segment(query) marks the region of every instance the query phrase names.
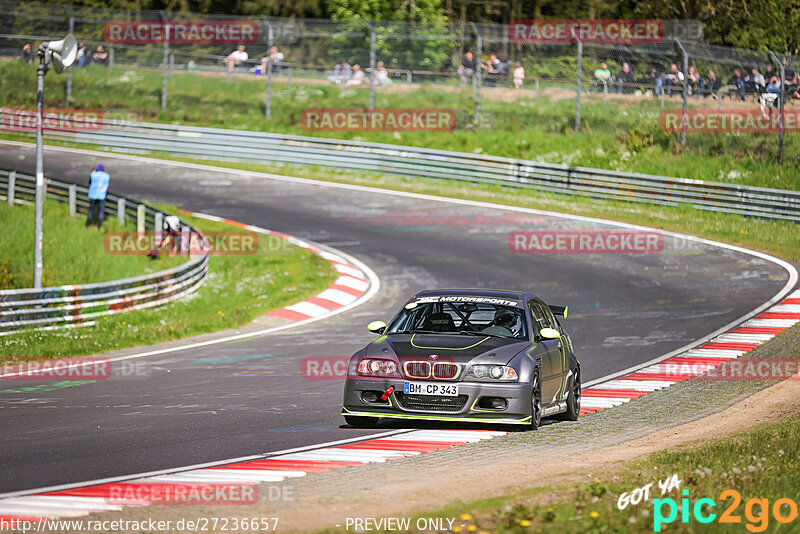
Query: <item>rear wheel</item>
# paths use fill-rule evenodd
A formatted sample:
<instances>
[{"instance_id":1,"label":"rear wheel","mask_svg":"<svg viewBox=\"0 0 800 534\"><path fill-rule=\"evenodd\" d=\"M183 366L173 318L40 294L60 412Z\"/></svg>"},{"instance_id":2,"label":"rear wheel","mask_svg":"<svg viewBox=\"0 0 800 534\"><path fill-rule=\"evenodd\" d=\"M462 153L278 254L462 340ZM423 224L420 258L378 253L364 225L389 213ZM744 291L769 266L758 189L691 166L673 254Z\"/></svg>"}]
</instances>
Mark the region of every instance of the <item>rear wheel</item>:
<instances>
[{"instance_id":1,"label":"rear wheel","mask_svg":"<svg viewBox=\"0 0 800 534\"><path fill-rule=\"evenodd\" d=\"M375 427L378 424L379 418L376 417L358 416L345 415L344 418L347 424L354 427L369 428Z\"/></svg>"},{"instance_id":2,"label":"rear wheel","mask_svg":"<svg viewBox=\"0 0 800 534\"><path fill-rule=\"evenodd\" d=\"M580 369L577 367L570 382L570 387L567 400L567 411L559 415L559 419L574 421L578 419L580 410L581 394L581 388Z\"/></svg>"},{"instance_id":3,"label":"rear wheel","mask_svg":"<svg viewBox=\"0 0 800 534\"><path fill-rule=\"evenodd\" d=\"M542 414L541 386L538 371L534 376L532 384L531 405L531 420L529 428L533 430L537 429L541 424Z\"/></svg>"}]
</instances>

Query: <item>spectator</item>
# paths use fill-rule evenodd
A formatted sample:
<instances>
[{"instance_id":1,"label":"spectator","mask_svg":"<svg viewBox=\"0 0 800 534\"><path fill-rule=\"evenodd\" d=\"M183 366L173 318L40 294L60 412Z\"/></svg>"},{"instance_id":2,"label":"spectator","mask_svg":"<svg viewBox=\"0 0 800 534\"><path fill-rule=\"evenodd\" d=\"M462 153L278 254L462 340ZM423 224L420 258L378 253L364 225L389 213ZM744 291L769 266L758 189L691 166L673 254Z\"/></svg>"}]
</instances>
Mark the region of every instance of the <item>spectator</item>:
<instances>
[{"instance_id":1,"label":"spectator","mask_svg":"<svg viewBox=\"0 0 800 534\"><path fill-rule=\"evenodd\" d=\"M478 68L478 61L474 57L472 52L468 51L465 54L464 58L458 68L458 74L461 82L460 86L467 86L467 78L473 78Z\"/></svg>"},{"instance_id":2,"label":"spectator","mask_svg":"<svg viewBox=\"0 0 800 534\"><path fill-rule=\"evenodd\" d=\"M238 45L236 50L231 53L225 58L221 61L228 65L228 72L233 72L235 66L241 65L248 60L248 55L245 49L245 45L242 44Z\"/></svg>"},{"instance_id":3,"label":"spectator","mask_svg":"<svg viewBox=\"0 0 800 534\"><path fill-rule=\"evenodd\" d=\"M786 93L791 94L796 98L800 99L800 78L796 74L792 79L790 83L787 84L785 89Z\"/></svg>"},{"instance_id":4,"label":"spectator","mask_svg":"<svg viewBox=\"0 0 800 534\"><path fill-rule=\"evenodd\" d=\"M610 81L612 77L612 73L604 61L599 68L594 71L594 79L601 81Z\"/></svg>"},{"instance_id":5,"label":"spectator","mask_svg":"<svg viewBox=\"0 0 800 534\"><path fill-rule=\"evenodd\" d=\"M760 107L763 117L766 118L770 115L775 104L780 98L781 89L778 77L773 75L770 79L768 84L764 92L760 94L759 99ZM767 113L767 108L769 108L769 113Z\"/></svg>"},{"instance_id":6,"label":"spectator","mask_svg":"<svg viewBox=\"0 0 800 534\"><path fill-rule=\"evenodd\" d=\"M646 95L648 96L652 95L652 87L655 87L660 76L660 74L656 67L652 66L644 75L640 83L646 88Z\"/></svg>"},{"instance_id":7,"label":"spectator","mask_svg":"<svg viewBox=\"0 0 800 534\"><path fill-rule=\"evenodd\" d=\"M787 83L795 77L795 73L793 69L790 67L789 62L787 57L784 57L782 63L784 67L785 74L785 78L784 78Z\"/></svg>"},{"instance_id":8,"label":"spectator","mask_svg":"<svg viewBox=\"0 0 800 534\"><path fill-rule=\"evenodd\" d=\"M486 71L487 76L486 81L486 86L495 87L497 84L497 79L501 76L509 74L504 62L501 62L495 54L491 54L489 59L485 64L481 64L481 68Z\"/></svg>"},{"instance_id":9,"label":"spectator","mask_svg":"<svg viewBox=\"0 0 800 534\"><path fill-rule=\"evenodd\" d=\"M739 92L741 102L745 100L745 84L739 68L734 68L733 74L727 84L719 90L718 94L720 98L732 95L730 93Z\"/></svg>"},{"instance_id":10,"label":"spectator","mask_svg":"<svg viewBox=\"0 0 800 534\"><path fill-rule=\"evenodd\" d=\"M376 65L375 70L373 73L372 80L373 85L378 86L387 85L391 85L392 81L390 80L388 71L385 67L383 61L378 61Z\"/></svg>"},{"instance_id":11,"label":"spectator","mask_svg":"<svg viewBox=\"0 0 800 534\"><path fill-rule=\"evenodd\" d=\"M266 56L261 58L261 73L266 75L269 62L272 64L272 74L276 75L280 73L282 63L285 57L283 53L279 51L277 46L273 45L269 50L269 54Z\"/></svg>"},{"instance_id":12,"label":"spectator","mask_svg":"<svg viewBox=\"0 0 800 534\"><path fill-rule=\"evenodd\" d=\"M630 94L634 91L635 75L628 63L623 63L622 69L618 74L616 78L616 93Z\"/></svg>"},{"instance_id":13,"label":"spectator","mask_svg":"<svg viewBox=\"0 0 800 534\"><path fill-rule=\"evenodd\" d=\"M102 65L107 65L109 53L105 51L104 45L98 45L97 49L92 56L92 62Z\"/></svg>"},{"instance_id":14,"label":"spectator","mask_svg":"<svg viewBox=\"0 0 800 534\"><path fill-rule=\"evenodd\" d=\"M84 42L79 42L77 52L76 51L75 64L79 67L83 67L87 65L90 59L88 50Z\"/></svg>"},{"instance_id":15,"label":"spectator","mask_svg":"<svg viewBox=\"0 0 800 534\"><path fill-rule=\"evenodd\" d=\"M708 81L701 78L700 82L701 90L705 96L711 95L714 99L718 97L718 93L722 85L722 81L718 79L718 78L714 70L709 70L708 77Z\"/></svg>"},{"instance_id":16,"label":"spectator","mask_svg":"<svg viewBox=\"0 0 800 534\"><path fill-rule=\"evenodd\" d=\"M352 77L345 82L345 87L356 87L362 85L364 81L364 73L358 64L355 64L352 68Z\"/></svg>"},{"instance_id":17,"label":"spectator","mask_svg":"<svg viewBox=\"0 0 800 534\"><path fill-rule=\"evenodd\" d=\"M656 80L656 86L655 93L657 96L662 94L664 86L671 87L682 85L684 78L684 74L678 69L677 64L673 63L670 66L670 71L664 76ZM671 90L667 88L667 94L671 96Z\"/></svg>"},{"instance_id":18,"label":"spectator","mask_svg":"<svg viewBox=\"0 0 800 534\"><path fill-rule=\"evenodd\" d=\"M702 86L704 85L703 80L695 66L691 66L687 74L687 80L688 84L689 94L696 94L698 99L702 90Z\"/></svg>"},{"instance_id":19,"label":"spectator","mask_svg":"<svg viewBox=\"0 0 800 534\"><path fill-rule=\"evenodd\" d=\"M779 73L776 72L771 64L768 64L765 69L764 78L767 82L773 77L771 76L775 76L779 78Z\"/></svg>"},{"instance_id":20,"label":"spectator","mask_svg":"<svg viewBox=\"0 0 800 534\"><path fill-rule=\"evenodd\" d=\"M522 66L521 62L517 62L515 68L513 72L513 81L515 89L522 89L523 83L525 76L525 72Z\"/></svg>"},{"instance_id":21,"label":"spectator","mask_svg":"<svg viewBox=\"0 0 800 534\"><path fill-rule=\"evenodd\" d=\"M350 65L343 58L334 68L333 75L328 77L328 78L332 83L341 84L349 80L352 75L352 69Z\"/></svg>"},{"instance_id":22,"label":"spectator","mask_svg":"<svg viewBox=\"0 0 800 534\"><path fill-rule=\"evenodd\" d=\"M90 175L88 196L89 200L89 209L86 227L92 226L93 218L93 214L96 206L99 210L98 215L98 228L102 228L104 217L105 202L110 180L110 176L105 170L103 164L98 164L92 171Z\"/></svg>"},{"instance_id":23,"label":"spectator","mask_svg":"<svg viewBox=\"0 0 800 534\"><path fill-rule=\"evenodd\" d=\"M753 67L750 72L745 79L745 92L748 93L759 94L763 92L765 85L765 79L763 75L759 72L757 67Z\"/></svg>"},{"instance_id":24,"label":"spectator","mask_svg":"<svg viewBox=\"0 0 800 534\"><path fill-rule=\"evenodd\" d=\"M32 49L31 43L26 43L23 47L20 54L20 58L23 62L28 64L32 63L35 57L35 53Z\"/></svg>"}]
</instances>

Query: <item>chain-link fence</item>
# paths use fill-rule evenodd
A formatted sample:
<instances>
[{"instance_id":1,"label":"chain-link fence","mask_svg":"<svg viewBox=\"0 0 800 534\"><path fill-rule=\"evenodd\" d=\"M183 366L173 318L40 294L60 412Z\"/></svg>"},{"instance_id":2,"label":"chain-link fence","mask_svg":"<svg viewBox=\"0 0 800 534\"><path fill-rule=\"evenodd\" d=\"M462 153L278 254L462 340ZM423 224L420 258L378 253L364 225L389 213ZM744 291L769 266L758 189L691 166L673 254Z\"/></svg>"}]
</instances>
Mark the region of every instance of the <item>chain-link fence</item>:
<instances>
[{"instance_id":1,"label":"chain-link fence","mask_svg":"<svg viewBox=\"0 0 800 534\"><path fill-rule=\"evenodd\" d=\"M585 137L612 132L622 160L630 150L645 150L655 145L679 152L686 146L723 154L735 152L796 159L798 152L792 135L784 137L784 118L800 96L794 70L798 58L770 53L702 45L702 25L689 21L660 21L663 31L657 42L623 43L582 42L575 34L565 42L526 42L513 39L507 26L464 23L431 24L365 20L347 21L185 14L0 1L5 16L0 21L0 54L19 57L23 43L59 39L70 29L87 48L80 64L110 69L137 67L161 70L162 83L158 96L161 109L168 109L172 76L183 71L196 73L199 85L206 75L251 80L252 105L262 107L266 118L296 126L301 110L315 106L322 89L338 88L338 108L363 109L429 106L454 110L456 128L518 130L534 124L546 133L576 131ZM698 126L698 120L713 112L741 112L743 119L766 117L768 126L744 131L730 127ZM174 34L195 24L248 26L253 32L227 34L208 39L178 39ZM151 34L124 39L130 20L150 24L173 36L170 43ZM230 55L241 41L248 58ZM67 82L67 102L71 97L71 75ZM559 162L570 163L570 158L561 153ZM611 147L596 146L598 155ZM113 36L114 21L122 31Z\"/></svg>"}]
</instances>

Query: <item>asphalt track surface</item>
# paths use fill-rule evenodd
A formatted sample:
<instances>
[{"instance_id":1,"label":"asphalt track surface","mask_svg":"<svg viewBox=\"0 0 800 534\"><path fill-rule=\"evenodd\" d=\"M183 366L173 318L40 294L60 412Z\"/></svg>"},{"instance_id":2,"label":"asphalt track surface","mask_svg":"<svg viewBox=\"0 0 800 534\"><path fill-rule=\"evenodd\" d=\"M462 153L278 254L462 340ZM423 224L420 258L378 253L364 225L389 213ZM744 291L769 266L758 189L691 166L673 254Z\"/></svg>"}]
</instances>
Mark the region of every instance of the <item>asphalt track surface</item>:
<instances>
[{"instance_id":1,"label":"asphalt track surface","mask_svg":"<svg viewBox=\"0 0 800 534\"><path fill-rule=\"evenodd\" d=\"M388 320L408 297L419 290L438 287L479 287L530 290L551 303L571 306L565 325L571 333L586 382L652 359L691 342L744 315L777 293L789 277L784 270L768 261L739 252L667 237L659 254L513 254L509 249L508 234L514 230L609 229L596 223L338 188L230 174L223 169L198 171L154 160L146 162L48 150L44 158L48 177L85 185L91 168L102 161L112 176L110 192L149 201L166 201L189 210L216 215L290 234L341 249L368 264L381 279L382 290L366 304L328 319L270 335L139 359L145 379L99 381L70 388L22 393L7 392L21 383L0 380L0 466L0 493L178 467L350 438L376 432L346 428L340 414L342 383L337 380L307 380L298 375L302 357L350 355L374 337L363 326L374 318ZM0 144L0 168L34 173L33 149ZM385 423L380 432L409 423ZM26 379L25 387L45 383Z\"/></svg>"}]
</instances>

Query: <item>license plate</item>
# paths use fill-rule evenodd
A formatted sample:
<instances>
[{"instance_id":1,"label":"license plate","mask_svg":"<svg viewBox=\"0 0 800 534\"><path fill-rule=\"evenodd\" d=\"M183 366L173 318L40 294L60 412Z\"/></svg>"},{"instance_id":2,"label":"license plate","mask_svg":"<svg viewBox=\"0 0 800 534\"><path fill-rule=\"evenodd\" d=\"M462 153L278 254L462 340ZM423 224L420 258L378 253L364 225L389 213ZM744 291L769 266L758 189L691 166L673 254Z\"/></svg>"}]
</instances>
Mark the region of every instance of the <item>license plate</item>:
<instances>
[{"instance_id":1,"label":"license plate","mask_svg":"<svg viewBox=\"0 0 800 534\"><path fill-rule=\"evenodd\" d=\"M404 382L404 393L407 394L423 395L438 396L458 396L458 385L454 384L448 384L421 382Z\"/></svg>"}]
</instances>

